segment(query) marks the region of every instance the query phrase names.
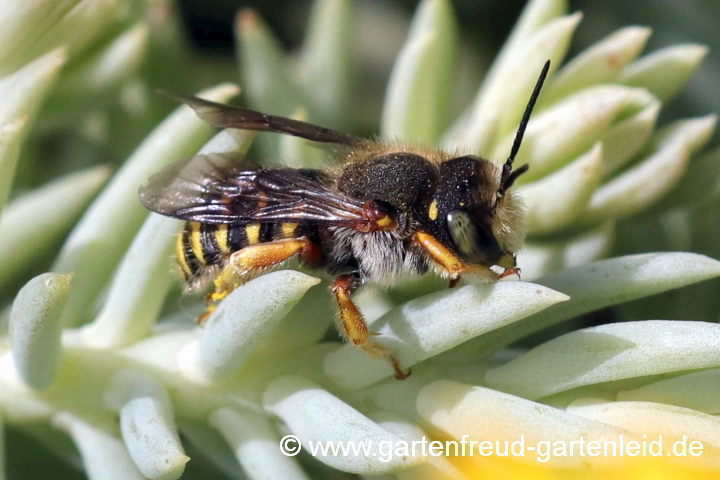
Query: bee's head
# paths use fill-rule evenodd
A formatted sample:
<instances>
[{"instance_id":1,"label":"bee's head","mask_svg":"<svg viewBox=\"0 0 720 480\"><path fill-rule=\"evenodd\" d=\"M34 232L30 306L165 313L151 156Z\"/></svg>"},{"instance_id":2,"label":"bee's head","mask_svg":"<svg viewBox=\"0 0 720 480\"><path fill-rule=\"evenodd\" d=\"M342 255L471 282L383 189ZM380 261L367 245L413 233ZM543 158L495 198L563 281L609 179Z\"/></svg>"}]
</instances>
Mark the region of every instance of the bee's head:
<instances>
[{"instance_id":1,"label":"bee's head","mask_svg":"<svg viewBox=\"0 0 720 480\"><path fill-rule=\"evenodd\" d=\"M468 263L489 266L497 265L506 268L515 267L515 255L524 240L524 231L521 201L513 195L511 188L516 179L528 169L528 164L514 170L512 166L533 108L549 69L551 61L547 61L539 77L520 124L508 159L501 167L479 157L467 156L453 158L440 165L440 179L434 200L429 207L429 215L441 237L450 243L458 255Z\"/></svg>"},{"instance_id":2,"label":"bee's head","mask_svg":"<svg viewBox=\"0 0 720 480\"><path fill-rule=\"evenodd\" d=\"M481 158L473 156L462 156L447 161L440 165L440 177L434 199L429 208L429 215L438 231L452 246L454 251L466 262L488 266L497 265L507 268L515 267L515 254L522 244L524 236L522 204L510 189L517 176L526 170L521 168L515 171L511 177L503 178L503 168Z\"/></svg>"}]
</instances>

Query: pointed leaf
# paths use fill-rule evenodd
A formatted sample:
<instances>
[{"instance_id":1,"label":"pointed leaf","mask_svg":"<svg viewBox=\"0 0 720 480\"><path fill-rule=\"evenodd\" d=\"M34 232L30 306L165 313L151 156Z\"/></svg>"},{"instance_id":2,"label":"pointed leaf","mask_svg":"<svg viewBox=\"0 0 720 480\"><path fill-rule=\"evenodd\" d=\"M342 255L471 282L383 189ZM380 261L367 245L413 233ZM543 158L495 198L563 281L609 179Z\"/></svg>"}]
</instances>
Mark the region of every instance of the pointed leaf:
<instances>
[{"instance_id":1,"label":"pointed leaf","mask_svg":"<svg viewBox=\"0 0 720 480\"><path fill-rule=\"evenodd\" d=\"M391 442L396 445L401 439L383 428L355 409L309 380L298 376L285 376L275 380L269 385L264 394L264 404L266 409L281 418L307 452L312 445L317 445L321 442L349 442L364 443L368 449L367 453L361 450L344 454L325 454L318 450L314 458L334 468L347 472L368 475L375 475L392 472L401 468L406 468L424 461L423 457L406 457L393 455L392 458L384 458L380 451L381 445Z\"/></svg>"},{"instance_id":2,"label":"pointed leaf","mask_svg":"<svg viewBox=\"0 0 720 480\"><path fill-rule=\"evenodd\" d=\"M18 372L25 382L33 389L42 390L48 388L52 383L60 360L61 352L60 337L61 333L60 316L68 296L72 274L45 273L34 278L25 285L15 297L10 318L10 331L13 359Z\"/></svg>"},{"instance_id":3,"label":"pointed leaf","mask_svg":"<svg viewBox=\"0 0 720 480\"><path fill-rule=\"evenodd\" d=\"M604 325L588 328L562 335L539 346L501 366L487 370L486 381L490 387L532 399L540 398L581 386L658 374L720 366L720 325L705 322L658 320L650 320Z\"/></svg>"},{"instance_id":4,"label":"pointed leaf","mask_svg":"<svg viewBox=\"0 0 720 480\"><path fill-rule=\"evenodd\" d=\"M390 311L372 324L370 329L379 333L374 339L377 343L390 347L397 356L401 364L406 368L449 349L463 342L544 309L556 303L566 301L567 297L555 291L527 283L517 282L500 282L496 283L474 283L458 289L433 293L413 300ZM394 373L387 361L368 356L363 350L348 344L327 356L325 363L325 373L344 388L354 389L366 387ZM347 371L354 371L353 376L347 375Z\"/></svg>"},{"instance_id":5,"label":"pointed leaf","mask_svg":"<svg viewBox=\"0 0 720 480\"><path fill-rule=\"evenodd\" d=\"M559 230L566 227L585 211L587 203L597 186L601 183L603 171L603 149L601 143L597 143L590 151L556 172L540 180L521 186L517 190L526 206L526 227L529 234L544 234Z\"/></svg>"},{"instance_id":6,"label":"pointed leaf","mask_svg":"<svg viewBox=\"0 0 720 480\"><path fill-rule=\"evenodd\" d=\"M662 380L630 390L619 391L616 398L621 401L647 401L679 406L714 415L720 414L720 369L708 369Z\"/></svg>"},{"instance_id":7,"label":"pointed leaf","mask_svg":"<svg viewBox=\"0 0 720 480\"><path fill-rule=\"evenodd\" d=\"M220 432L234 452L236 457L244 472L250 480L278 479L297 480L309 480L309 476L305 473L297 461L278 447L280 438L269 419L259 415L241 412L230 408L223 408L212 413L208 419L209 423Z\"/></svg>"},{"instance_id":8,"label":"pointed leaf","mask_svg":"<svg viewBox=\"0 0 720 480\"><path fill-rule=\"evenodd\" d=\"M687 44L672 46L652 53L630 64L622 71L618 80L627 85L646 88L662 101L668 101L685 85L709 50L705 45Z\"/></svg>"},{"instance_id":9,"label":"pointed leaf","mask_svg":"<svg viewBox=\"0 0 720 480\"><path fill-rule=\"evenodd\" d=\"M190 344L180 355L183 359L184 370L187 375L200 381L225 378L236 372L247 360L251 354L268 334L301 298L310 287L317 284L320 280L293 270L284 270L264 275L236 288L218 307L208 320L198 341Z\"/></svg>"},{"instance_id":10,"label":"pointed leaf","mask_svg":"<svg viewBox=\"0 0 720 480\"><path fill-rule=\"evenodd\" d=\"M154 173L164 166L193 153L211 136L212 128L195 116L190 107L182 106L155 129L135 151L88 210L69 236L54 265L53 269L64 272L73 271L76 275L73 289L62 319L65 325L81 324L86 318L89 307L108 280L114 268L131 242L133 237L149 213L138 199L138 189ZM237 86L225 84L198 94L202 97L215 101L227 100L238 93Z\"/></svg>"}]
</instances>

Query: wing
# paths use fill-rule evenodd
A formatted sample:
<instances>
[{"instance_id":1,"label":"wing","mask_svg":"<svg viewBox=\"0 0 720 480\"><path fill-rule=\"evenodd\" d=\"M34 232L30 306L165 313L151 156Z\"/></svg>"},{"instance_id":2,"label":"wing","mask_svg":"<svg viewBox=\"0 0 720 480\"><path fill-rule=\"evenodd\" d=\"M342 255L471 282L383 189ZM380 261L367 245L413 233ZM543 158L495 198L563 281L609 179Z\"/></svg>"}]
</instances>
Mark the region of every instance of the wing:
<instances>
[{"instance_id":1,"label":"wing","mask_svg":"<svg viewBox=\"0 0 720 480\"><path fill-rule=\"evenodd\" d=\"M202 120L217 128L233 128L249 130L273 132L291 135L322 143L328 143L349 146L353 146L365 143L364 139L308 123L284 117L267 114L244 108L217 103L191 96L178 95L160 90L158 92L173 99L186 104L191 107Z\"/></svg>"},{"instance_id":2,"label":"wing","mask_svg":"<svg viewBox=\"0 0 720 480\"><path fill-rule=\"evenodd\" d=\"M361 230L370 229L378 217L377 208L330 188L331 178L318 170L274 169L261 168L248 162L240 154L212 154L196 156L169 166L151 177L148 184L140 189L139 195L142 202L149 210L171 217L211 224L245 224L259 222L311 223L332 226L349 226Z\"/></svg>"}]
</instances>

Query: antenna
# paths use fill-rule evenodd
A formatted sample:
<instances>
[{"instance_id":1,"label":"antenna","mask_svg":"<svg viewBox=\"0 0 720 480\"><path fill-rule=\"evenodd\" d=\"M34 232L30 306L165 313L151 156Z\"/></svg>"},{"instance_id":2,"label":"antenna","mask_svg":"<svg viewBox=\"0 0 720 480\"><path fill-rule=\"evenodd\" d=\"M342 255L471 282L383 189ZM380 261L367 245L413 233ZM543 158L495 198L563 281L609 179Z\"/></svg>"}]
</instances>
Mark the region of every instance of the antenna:
<instances>
[{"instance_id":1,"label":"antenna","mask_svg":"<svg viewBox=\"0 0 720 480\"><path fill-rule=\"evenodd\" d=\"M547 75L550 65L550 59L544 65L526 108L522 119L517 131L510 155L504 165L499 189L498 193L502 195L514 183L515 179L525 172L529 169L529 165L524 165L515 171L512 171L512 165L514 161L522 142L523 136L533 109Z\"/></svg>"}]
</instances>

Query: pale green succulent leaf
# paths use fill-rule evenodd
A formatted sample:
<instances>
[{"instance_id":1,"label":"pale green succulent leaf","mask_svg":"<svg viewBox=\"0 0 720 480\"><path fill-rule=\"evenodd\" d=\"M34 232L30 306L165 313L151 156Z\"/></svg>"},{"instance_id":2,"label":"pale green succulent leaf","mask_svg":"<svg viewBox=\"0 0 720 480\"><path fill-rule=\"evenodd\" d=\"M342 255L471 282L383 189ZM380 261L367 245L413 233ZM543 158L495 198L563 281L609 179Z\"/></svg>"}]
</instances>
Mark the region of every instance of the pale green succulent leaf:
<instances>
[{"instance_id":1,"label":"pale green succulent leaf","mask_svg":"<svg viewBox=\"0 0 720 480\"><path fill-rule=\"evenodd\" d=\"M532 117L527 127L522 144L515 161L518 166L528 162L530 170L518 179L520 183L540 178L558 169L577 156L585 152L617 123L626 117L646 108L655 99L645 90L613 85L601 85L588 88L569 97ZM505 159L509 154L516 134L512 131L508 133L493 152L491 159Z\"/></svg>"},{"instance_id":2,"label":"pale green succulent leaf","mask_svg":"<svg viewBox=\"0 0 720 480\"><path fill-rule=\"evenodd\" d=\"M720 366L720 325L694 321L650 320L602 325L569 333L551 340L539 346L501 366L487 370L486 381L490 387L531 399L536 399L586 385L686 370L700 369Z\"/></svg>"},{"instance_id":3,"label":"pale green succulent leaf","mask_svg":"<svg viewBox=\"0 0 720 480\"><path fill-rule=\"evenodd\" d=\"M288 59L278 40L262 19L253 10L241 10L236 19L235 33L242 85L249 104L253 109L266 113L288 116L305 103L296 84L290 76ZM258 140L264 156L269 159L278 158L278 138L265 137Z\"/></svg>"},{"instance_id":4,"label":"pale green succulent leaf","mask_svg":"<svg viewBox=\"0 0 720 480\"><path fill-rule=\"evenodd\" d=\"M0 73L11 72L62 44L67 48L68 58L72 58L85 49L106 32L109 26L120 17L124 3L117 0L72 0L65 2L58 2L51 0L28 2L21 0L10 0L4 6L0 15L0 25L4 25L0 32Z\"/></svg>"},{"instance_id":5,"label":"pale green succulent leaf","mask_svg":"<svg viewBox=\"0 0 720 480\"><path fill-rule=\"evenodd\" d=\"M351 54L353 5L350 0L320 0L313 3L304 44L300 52L297 68L300 86L303 90L303 96L308 100L314 121L341 130L347 124L352 74Z\"/></svg>"},{"instance_id":6,"label":"pale green succulent leaf","mask_svg":"<svg viewBox=\"0 0 720 480\"><path fill-rule=\"evenodd\" d=\"M18 293L13 303L9 328L13 359L18 372L23 379L31 388L39 390L47 389L53 382L61 354L61 330L60 317L68 297L72 274L44 273L30 280Z\"/></svg>"},{"instance_id":7,"label":"pale green succulent leaf","mask_svg":"<svg viewBox=\"0 0 720 480\"><path fill-rule=\"evenodd\" d=\"M617 80L627 85L646 88L662 101L666 101L673 97L687 82L708 52L708 48L704 45L690 44L685 44L668 47L652 53L639 59L625 67Z\"/></svg>"},{"instance_id":8,"label":"pale green succulent leaf","mask_svg":"<svg viewBox=\"0 0 720 480\"><path fill-rule=\"evenodd\" d=\"M24 137L27 124L27 116L22 118L0 124L0 171L4 172L0 180L0 214L6 204L11 192L14 176L19 156L21 143Z\"/></svg>"},{"instance_id":9,"label":"pale green succulent leaf","mask_svg":"<svg viewBox=\"0 0 720 480\"><path fill-rule=\"evenodd\" d=\"M568 299L565 295L534 284L518 282L499 282L495 283L476 283L460 288L433 293L406 303L392 310L371 324L371 329L379 333L373 340L380 344L391 348L405 368L443 352L464 342ZM325 363L325 373L342 387L351 389L364 388L394 373L387 361L371 357L361 350L351 345L346 345L327 356ZM350 369L357 373L351 376L346 374Z\"/></svg>"},{"instance_id":10,"label":"pale green succulent leaf","mask_svg":"<svg viewBox=\"0 0 720 480\"><path fill-rule=\"evenodd\" d=\"M190 459L186 456L173 420L166 414L163 402L151 397L140 397L129 401L120 411L120 426L123 439L133 461L145 477L151 480L174 480L180 477L184 471L185 465Z\"/></svg>"},{"instance_id":11,"label":"pale green succulent leaf","mask_svg":"<svg viewBox=\"0 0 720 480\"><path fill-rule=\"evenodd\" d=\"M702 455L686 456L686 465L699 469L708 468L716 470L720 467L720 419L711 415L680 407L651 402L633 401L605 402L592 399L583 399L572 403L566 409L573 414L628 430L649 439L653 436L658 436L655 441L662 435L663 452L671 451L673 442L684 440L688 446L692 442L701 442ZM697 448L693 450L697 453Z\"/></svg>"},{"instance_id":12,"label":"pale green succulent leaf","mask_svg":"<svg viewBox=\"0 0 720 480\"><path fill-rule=\"evenodd\" d=\"M134 152L91 206L70 234L54 264L54 269L63 272L73 271L76 275L75 282L64 316L63 324L68 325L82 323L88 315L88 309L108 280L113 269L124 253L149 212L138 200L138 188L145 183L151 175L170 163L195 152L210 136L212 129L195 115L189 107L183 105L157 127ZM199 93L201 97L215 101L227 100L238 93L238 88L229 83Z\"/></svg>"},{"instance_id":13,"label":"pale green succulent leaf","mask_svg":"<svg viewBox=\"0 0 720 480\"><path fill-rule=\"evenodd\" d=\"M38 58L12 73L0 78L0 95L3 99L0 109L0 124L19 118L27 116L31 122L42 103L57 80L58 75L67 58L65 48L58 48Z\"/></svg>"},{"instance_id":14,"label":"pale green succulent leaf","mask_svg":"<svg viewBox=\"0 0 720 480\"><path fill-rule=\"evenodd\" d=\"M102 166L85 170L62 177L13 200L3 212L0 222L0 256L3 260L0 266L0 286L5 286L21 273L38 258L44 257L69 229L110 175L109 168ZM27 218L33 218L33 222L28 222Z\"/></svg>"},{"instance_id":15,"label":"pale green succulent leaf","mask_svg":"<svg viewBox=\"0 0 720 480\"><path fill-rule=\"evenodd\" d=\"M119 478L131 480L145 480L145 478L135 465L121 439L96 426L69 413L64 412L53 416L53 425L67 432L72 438L82 457L84 468L89 480L115 480Z\"/></svg>"},{"instance_id":16,"label":"pale green succulent leaf","mask_svg":"<svg viewBox=\"0 0 720 480\"><path fill-rule=\"evenodd\" d=\"M610 219L629 217L645 209L658 201L678 183L687 169L691 154L707 143L714 131L717 120L715 114L677 123L656 134L650 153L637 164L613 178L596 190L589 201L587 210L582 219L583 224L588 225Z\"/></svg>"},{"instance_id":17,"label":"pale green succulent leaf","mask_svg":"<svg viewBox=\"0 0 720 480\"><path fill-rule=\"evenodd\" d=\"M301 298L310 287L317 284L320 280L293 270L283 270L261 276L235 289L218 307L208 320L197 343L189 344L187 352L187 362L184 367L187 374L194 378L212 380L227 378L237 371L247 360L251 354L270 332ZM272 297L266 292L273 292Z\"/></svg>"},{"instance_id":18,"label":"pale green succulent leaf","mask_svg":"<svg viewBox=\"0 0 720 480\"><path fill-rule=\"evenodd\" d=\"M622 120L613 125L601 136L600 140L603 144L603 150L604 156L603 160L604 174L609 175L623 167L637 154L638 154L651 138L662 104L658 101L652 101L645 107L629 117Z\"/></svg>"},{"instance_id":19,"label":"pale green succulent leaf","mask_svg":"<svg viewBox=\"0 0 720 480\"><path fill-rule=\"evenodd\" d=\"M646 401L679 406L714 415L720 414L720 369L710 369L690 373L662 380L630 390L623 390L617 393L617 401Z\"/></svg>"},{"instance_id":20,"label":"pale green succulent leaf","mask_svg":"<svg viewBox=\"0 0 720 480\"><path fill-rule=\"evenodd\" d=\"M602 260L551 274L535 280L539 283L569 296L570 300L510 325L489 333L458 347L444 356L447 361L468 361L481 358L526 336L574 317L609 306L652 295L720 276L720 261L694 253L670 252L641 254Z\"/></svg>"},{"instance_id":21,"label":"pale green succulent leaf","mask_svg":"<svg viewBox=\"0 0 720 480\"><path fill-rule=\"evenodd\" d=\"M426 462L400 471L396 473L398 480L467 480L467 477L444 456L430 456ZM417 425L396 414L381 410L369 414L368 417L383 428L403 439L408 445L419 444L428 438L427 433ZM410 451L411 456L420 454Z\"/></svg>"},{"instance_id":22,"label":"pale green succulent leaf","mask_svg":"<svg viewBox=\"0 0 720 480\"><path fill-rule=\"evenodd\" d=\"M425 0L418 9L411 25L408 40L399 54L388 84L381 123L381 133L383 137L430 145L434 144L445 125L446 114L451 92L457 37L456 21L451 6L447 0Z\"/></svg>"},{"instance_id":23,"label":"pale green succulent leaf","mask_svg":"<svg viewBox=\"0 0 720 480\"><path fill-rule=\"evenodd\" d=\"M309 476L303 471L296 459L291 456L284 455L278 447L280 438L268 418L254 413L248 413L233 409L223 408L212 413L208 419L209 424L219 431L232 449L244 472L250 480L259 480L272 478L294 480L309 480Z\"/></svg>"},{"instance_id":24,"label":"pale green succulent leaf","mask_svg":"<svg viewBox=\"0 0 720 480\"><path fill-rule=\"evenodd\" d=\"M129 344L149 334L175 278L168 260L176 251L176 236L182 229L184 222L157 214L151 213L146 220L127 251L115 274L103 308L96 319L83 330L84 338L88 345L98 348L112 348ZM241 130L223 130L214 136L198 153L202 154L219 153L231 151L246 151L254 135L250 132Z\"/></svg>"},{"instance_id":25,"label":"pale green succulent leaf","mask_svg":"<svg viewBox=\"0 0 720 480\"><path fill-rule=\"evenodd\" d=\"M603 170L603 147L601 143L597 143L590 151L574 160L559 170L537 181L520 186L517 190L526 207L526 214L525 225L529 234L545 234L560 230L571 224L577 217L583 213L592 194L602 180Z\"/></svg>"},{"instance_id":26,"label":"pale green succulent leaf","mask_svg":"<svg viewBox=\"0 0 720 480\"><path fill-rule=\"evenodd\" d=\"M417 399L417 410L424 421L459 441L467 434L466 440L485 441L511 441L522 437L527 444L534 445L542 441L571 441L582 437L587 441L605 439L619 440L621 435L629 436L627 431L519 397L487 388L448 380L438 380L421 389ZM578 456L553 457L554 462L566 467L582 465L586 460ZM537 464L537 455L528 453L516 460ZM480 463L487 459L476 457Z\"/></svg>"},{"instance_id":27,"label":"pale green succulent leaf","mask_svg":"<svg viewBox=\"0 0 720 480\"><path fill-rule=\"evenodd\" d=\"M543 93L542 102L538 107L552 103L562 98L592 85L610 82L614 80L625 66L635 58L643 49L652 31L648 27L632 26L619 29L578 55L556 72Z\"/></svg>"},{"instance_id":28,"label":"pale green succulent leaf","mask_svg":"<svg viewBox=\"0 0 720 480\"><path fill-rule=\"evenodd\" d=\"M175 237L182 229L185 222L153 213L146 220L124 257L114 277L105 303L97 318L83 329L83 335L87 344L97 348L112 348L127 345L149 334L175 278L169 260L175 250Z\"/></svg>"},{"instance_id":29,"label":"pale green succulent leaf","mask_svg":"<svg viewBox=\"0 0 720 480\"><path fill-rule=\"evenodd\" d=\"M101 94L115 87L135 73L145 59L149 40L149 28L147 24L139 23L116 37L100 50L88 56L82 58L81 62L73 65L68 71L64 72L53 92L53 96L61 96L66 101L78 102L89 95L96 95Z\"/></svg>"},{"instance_id":30,"label":"pale green succulent leaf","mask_svg":"<svg viewBox=\"0 0 720 480\"><path fill-rule=\"evenodd\" d=\"M293 434L297 436L304 448L308 449L308 442L345 442L349 441L362 442L371 447L368 455L359 451L357 456L350 452L346 455L330 455L317 452L316 459L334 468L347 472L368 475L375 475L388 473L417 464L427 459L422 457L399 457L394 455L387 461L381 461L380 445L389 442L398 443L401 438L383 428L363 414L311 381L299 376L285 376L274 380L266 389L263 400L266 409L283 420Z\"/></svg>"},{"instance_id":31,"label":"pale green succulent leaf","mask_svg":"<svg viewBox=\"0 0 720 480\"><path fill-rule=\"evenodd\" d=\"M481 154L491 151L496 142L516 128L543 66L547 59L551 60L550 75L561 63L567 51L573 33L582 17L580 13L554 19L545 25L524 42L508 57L506 62L498 65L496 73L486 81L474 103L466 125L461 129L454 126L451 130L454 136L445 138L444 143L448 148L466 148L473 152ZM591 143L584 148L590 148Z\"/></svg>"}]
</instances>

